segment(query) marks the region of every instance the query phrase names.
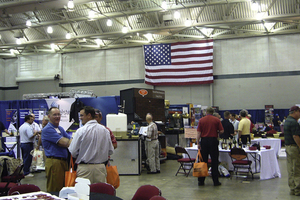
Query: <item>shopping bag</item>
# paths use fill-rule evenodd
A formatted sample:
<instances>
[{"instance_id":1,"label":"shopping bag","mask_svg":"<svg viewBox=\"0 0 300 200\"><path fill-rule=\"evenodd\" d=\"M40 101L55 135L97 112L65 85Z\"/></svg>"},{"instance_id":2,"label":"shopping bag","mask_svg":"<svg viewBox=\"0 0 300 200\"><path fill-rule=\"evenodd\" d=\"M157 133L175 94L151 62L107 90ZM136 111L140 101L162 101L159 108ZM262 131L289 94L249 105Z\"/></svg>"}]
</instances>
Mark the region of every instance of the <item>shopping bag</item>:
<instances>
[{"instance_id":1,"label":"shopping bag","mask_svg":"<svg viewBox=\"0 0 300 200\"><path fill-rule=\"evenodd\" d=\"M69 171L66 171L65 174L65 187L71 187L75 186L76 172L75 170L74 172L74 164L72 156L71 155L70 163L70 167Z\"/></svg>"},{"instance_id":2,"label":"shopping bag","mask_svg":"<svg viewBox=\"0 0 300 200\"><path fill-rule=\"evenodd\" d=\"M107 174L107 178L106 176L107 183L111 184L116 190L119 187L120 183L119 172L118 174L117 166L106 166Z\"/></svg>"},{"instance_id":3,"label":"shopping bag","mask_svg":"<svg viewBox=\"0 0 300 200\"><path fill-rule=\"evenodd\" d=\"M193 176L196 177L204 177L209 176L208 171L207 163L203 162L202 156L200 152L200 150L198 150L198 153L196 158L196 162L194 164L193 169L194 167L193 172Z\"/></svg>"}]
</instances>

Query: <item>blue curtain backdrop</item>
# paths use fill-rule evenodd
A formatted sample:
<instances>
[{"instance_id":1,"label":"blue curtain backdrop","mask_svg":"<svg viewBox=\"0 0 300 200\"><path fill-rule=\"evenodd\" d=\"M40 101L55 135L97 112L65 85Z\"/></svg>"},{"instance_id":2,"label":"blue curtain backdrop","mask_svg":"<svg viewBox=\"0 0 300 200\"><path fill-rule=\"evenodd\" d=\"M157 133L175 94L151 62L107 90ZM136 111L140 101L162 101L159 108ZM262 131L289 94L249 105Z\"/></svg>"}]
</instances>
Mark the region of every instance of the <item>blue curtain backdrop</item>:
<instances>
[{"instance_id":1,"label":"blue curtain backdrop","mask_svg":"<svg viewBox=\"0 0 300 200\"><path fill-rule=\"evenodd\" d=\"M105 126L106 124L106 114L110 113L114 113L117 114L118 112L118 106L120 103L120 97L118 96L105 96L107 97L87 98L79 98L85 105L100 109L102 112L104 117L103 118L102 122ZM48 111L48 107L47 104L45 100L41 99L42 100L22 100L4 101L0 101L0 121L4 123L6 119L6 109L17 109L19 112L19 109L23 109L28 108L28 109L41 108L46 108Z\"/></svg>"}]
</instances>

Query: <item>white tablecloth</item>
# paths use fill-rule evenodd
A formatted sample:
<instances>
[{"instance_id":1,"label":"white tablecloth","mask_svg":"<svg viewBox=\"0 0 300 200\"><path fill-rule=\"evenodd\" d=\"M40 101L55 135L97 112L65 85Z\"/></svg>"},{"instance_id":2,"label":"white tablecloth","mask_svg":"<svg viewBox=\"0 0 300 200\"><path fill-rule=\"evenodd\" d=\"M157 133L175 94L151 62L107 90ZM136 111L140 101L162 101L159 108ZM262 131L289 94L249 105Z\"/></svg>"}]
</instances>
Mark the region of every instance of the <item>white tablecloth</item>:
<instances>
[{"instance_id":1,"label":"white tablecloth","mask_svg":"<svg viewBox=\"0 0 300 200\"><path fill-rule=\"evenodd\" d=\"M267 145L272 147L270 148L273 148L277 156L278 155L280 154L281 146L281 139L273 138L257 138L259 139L255 139L251 140L252 145L253 144L259 142L260 142L260 146L262 146Z\"/></svg>"},{"instance_id":2,"label":"white tablecloth","mask_svg":"<svg viewBox=\"0 0 300 200\"><path fill-rule=\"evenodd\" d=\"M260 171L260 180L272 179L277 177L281 178L281 175L277 157L273 148L271 149L258 151L254 151L246 150L249 159L252 160L252 164L251 168L253 173L259 173ZM226 150L220 149L219 152L219 161L228 163L229 169L229 170L233 170L233 168L232 161L229 155L230 150ZM188 147L186 149L189 154L191 158L196 158L197 153L198 151L197 147Z\"/></svg>"}]
</instances>

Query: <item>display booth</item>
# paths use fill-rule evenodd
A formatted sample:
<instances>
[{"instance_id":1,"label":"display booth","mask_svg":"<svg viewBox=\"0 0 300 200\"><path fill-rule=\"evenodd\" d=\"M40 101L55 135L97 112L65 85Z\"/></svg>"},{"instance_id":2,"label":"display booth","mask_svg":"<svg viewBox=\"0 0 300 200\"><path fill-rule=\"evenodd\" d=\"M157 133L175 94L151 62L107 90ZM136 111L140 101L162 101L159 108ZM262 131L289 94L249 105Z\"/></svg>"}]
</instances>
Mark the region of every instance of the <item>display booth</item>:
<instances>
[{"instance_id":1,"label":"display booth","mask_svg":"<svg viewBox=\"0 0 300 200\"><path fill-rule=\"evenodd\" d=\"M18 127L24 123L25 115L33 113L36 118L36 123L40 124L47 110L52 107L59 107L61 114L61 120L60 124L69 134L73 134L79 127L79 123L75 122L74 119L70 119L71 105L77 101L75 100L82 102L84 106L91 106L98 109L102 111L103 117L102 124L106 126L106 115L110 113L118 113L118 107L120 100L119 96L109 96L105 97L72 98L50 99L24 100L4 101L0 101L0 121L3 123L10 133L13 133L13 136L4 135L6 134L1 135L2 141L2 146L4 150L9 151L13 151L17 157L20 157L20 153L18 135Z\"/></svg>"}]
</instances>

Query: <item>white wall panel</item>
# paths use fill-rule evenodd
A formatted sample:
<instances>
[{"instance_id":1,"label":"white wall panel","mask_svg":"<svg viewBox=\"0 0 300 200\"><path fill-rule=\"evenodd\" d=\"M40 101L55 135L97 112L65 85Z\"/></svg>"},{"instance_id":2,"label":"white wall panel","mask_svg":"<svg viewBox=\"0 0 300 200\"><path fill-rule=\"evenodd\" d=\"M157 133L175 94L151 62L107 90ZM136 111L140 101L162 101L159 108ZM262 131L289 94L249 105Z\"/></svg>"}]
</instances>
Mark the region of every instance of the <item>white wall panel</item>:
<instances>
[{"instance_id":1,"label":"white wall panel","mask_svg":"<svg viewBox=\"0 0 300 200\"><path fill-rule=\"evenodd\" d=\"M204 105L210 105L210 86L208 85L197 85L193 86L176 86L155 87L155 89L165 91L165 98L170 101L171 104L181 104L190 103Z\"/></svg>"},{"instance_id":2,"label":"white wall panel","mask_svg":"<svg viewBox=\"0 0 300 200\"><path fill-rule=\"evenodd\" d=\"M272 71L287 71L300 70L300 57L299 55L300 49L299 45L300 35L298 34L294 35L287 35L270 37L269 39L270 43L270 67Z\"/></svg>"},{"instance_id":3,"label":"white wall panel","mask_svg":"<svg viewBox=\"0 0 300 200\"><path fill-rule=\"evenodd\" d=\"M0 60L0 87L6 86L5 85L5 61L1 59Z\"/></svg>"},{"instance_id":4,"label":"white wall panel","mask_svg":"<svg viewBox=\"0 0 300 200\"><path fill-rule=\"evenodd\" d=\"M18 71L18 59L6 59L5 61L4 59L5 67L5 87L15 86L17 85L15 79L17 77Z\"/></svg>"},{"instance_id":5,"label":"white wall panel","mask_svg":"<svg viewBox=\"0 0 300 200\"><path fill-rule=\"evenodd\" d=\"M300 93L300 87L295 83L299 82L299 76L285 76L281 77L274 77L254 78L234 79L230 79L216 80L214 84L214 105L219 106L221 110L229 109L241 109L245 108L250 109L264 109L264 105L274 105L275 109L284 108L289 108L300 101L299 95L294 95Z\"/></svg>"},{"instance_id":6,"label":"white wall panel","mask_svg":"<svg viewBox=\"0 0 300 200\"><path fill-rule=\"evenodd\" d=\"M130 78L128 79L143 79L145 75L144 65L143 52L143 48L141 47L137 47L139 48L129 48L130 54L129 52L130 58Z\"/></svg>"},{"instance_id":7,"label":"white wall panel","mask_svg":"<svg viewBox=\"0 0 300 200\"><path fill-rule=\"evenodd\" d=\"M227 40L219 40L214 42L214 75L229 74L251 73L264 72L270 72L269 63L269 56L268 37L258 37L256 38L233 39Z\"/></svg>"},{"instance_id":8,"label":"white wall panel","mask_svg":"<svg viewBox=\"0 0 300 200\"><path fill-rule=\"evenodd\" d=\"M53 78L55 74L60 74L61 72L61 54L46 54L48 55L43 55L23 56L18 58L18 77L34 77L53 76Z\"/></svg>"},{"instance_id":9,"label":"white wall panel","mask_svg":"<svg viewBox=\"0 0 300 200\"><path fill-rule=\"evenodd\" d=\"M130 49L128 48L126 49L114 49L105 51L106 53L106 59L105 57L106 65L106 81L117 80L128 80L130 77L130 55Z\"/></svg>"},{"instance_id":10,"label":"white wall panel","mask_svg":"<svg viewBox=\"0 0 300 200\"><path fill-rule=\"evenodd\" d=\"M63 76L64 77L63 82L66 83L89 82L110 81L122 80L139 79L144 79L144 69L142 49L140 46L136 48L131 48L117 49L94 51L88 52L67 54L63 56L63 63L64 67Z\"/></svg>"},{"instance_id":11,"label":"white wall panel","mask_svg":"<svg viewBox=\"0 0 300 200\"><path fill-rule=\"evenodd\" d=\"M63 55L63 82L66 83L89 82L100 81L105 81L106 62L105 61L105 51L91 51L89 52L75 53Z\"/></svg>"}]
</instances>

